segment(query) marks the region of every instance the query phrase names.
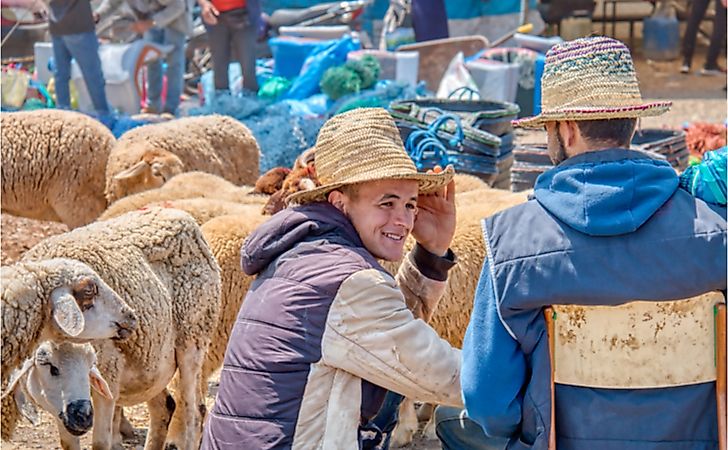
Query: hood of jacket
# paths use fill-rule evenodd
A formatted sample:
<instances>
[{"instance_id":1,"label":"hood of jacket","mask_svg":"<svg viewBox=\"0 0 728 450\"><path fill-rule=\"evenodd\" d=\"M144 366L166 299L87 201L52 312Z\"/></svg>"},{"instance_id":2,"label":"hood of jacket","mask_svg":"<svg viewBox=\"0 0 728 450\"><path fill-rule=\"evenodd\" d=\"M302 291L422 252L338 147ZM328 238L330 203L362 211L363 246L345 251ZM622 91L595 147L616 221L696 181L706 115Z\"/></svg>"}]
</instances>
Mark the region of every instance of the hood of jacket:
<instances>
[{"instance_id":1,"label":"hood of jacket","mask_svg":"<svg viewBox=\"0 0 728 450\"><path fill-rule=\"evenodd\" d=\"M340 242L359 247L363 245L355 229L349 219L341 212L328 202L319 202L282 210L274 215L266 222L255 230L244 242L241 254L241 263L243 271L249 275L255 275L262 271L274 260L300 242L306 241L325 240Z\"/></svg>"},{"instance_id":2,"label":"hood of jacket","mask_svg":"<svg viewBox=\"0 0 728 450\"><path fill-rule=\"evenodd\" d=\"M546 210L571 227L583 233L594 236L613 236L633 232L646 222L676 191L679 180L675 170L665 161L653 159L641 152L623 149L609 149L583 153L570 158L554 168L540 175L535 184L534 197Z\"/></svg>"}]
</instances>

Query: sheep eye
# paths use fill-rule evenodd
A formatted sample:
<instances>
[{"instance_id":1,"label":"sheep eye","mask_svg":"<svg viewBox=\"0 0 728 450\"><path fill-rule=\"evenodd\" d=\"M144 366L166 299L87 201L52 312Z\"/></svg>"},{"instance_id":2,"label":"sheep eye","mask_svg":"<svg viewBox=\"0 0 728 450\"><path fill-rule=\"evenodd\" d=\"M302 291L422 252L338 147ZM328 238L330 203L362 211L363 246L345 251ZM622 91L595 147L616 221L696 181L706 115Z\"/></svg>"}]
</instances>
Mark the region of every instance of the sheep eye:
<instances>
[{"instance_id":1,"label":"sheep eye","mask_svg":"<svg viewBox=\"0 0 728 450\"><path fill-rule=\"evenodd\" d=\"M59 369L55 366L51 364L49 364L49 366L50 374L55 377L60 375L60 373Z\"/></svg>"}]
</instances>

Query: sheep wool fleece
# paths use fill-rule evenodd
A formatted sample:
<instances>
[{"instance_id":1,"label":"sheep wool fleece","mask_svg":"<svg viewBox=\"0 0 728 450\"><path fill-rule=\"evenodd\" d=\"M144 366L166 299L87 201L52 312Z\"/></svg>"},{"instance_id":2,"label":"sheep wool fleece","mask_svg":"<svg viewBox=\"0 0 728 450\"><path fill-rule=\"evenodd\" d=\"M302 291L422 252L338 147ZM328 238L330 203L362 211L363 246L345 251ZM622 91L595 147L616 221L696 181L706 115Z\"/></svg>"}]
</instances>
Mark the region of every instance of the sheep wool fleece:
<instances>
[{"instance_id":1,"label":"sheep wool fleece","mask_svg":"<svg viewBox=\"0 0 728 450\"><path fill-rule=\"evenodd\" d=\"M359 447L359 426L379 410L386 388L419 400L452 405L462 405L459 382L460 352L443 340L423 321L415 318L411 311L433 310L445 289L448 269L454 264L452 257L440 258L417 246L404 260L395 281L364 247L351 222L329 203L314 203L280 211L248 237L243 247L242 266L247 275L258 275L249 290L232 331L224 360L216 402L208 418L203 435L202 449L355 449Z\"/></svg>"},{"instance_id":2,"label":"sheep wool fleece","mask_svg":"<svg viewBox=\"0 0 728 450\"><path fill-rule=\"evenodd\" d=\"M538 178L535 188L535 199L483 220L484 239L488 254L463 347L463 395L469 417L481 424L488 436L510 437L509 449L547 449L551 419L550 368L548 345L542 307L554 304L617 305L636 300L653 301L682 299L717 290L726 291L726 208L707 204L678 188L677 176L669 164L627 149L609 149L575 155ZM717 442L715 383L698 384L658 389L602 389L556 384L556 445L560 450L663 449L716 449Z\"/></svg>"}]
</instances>

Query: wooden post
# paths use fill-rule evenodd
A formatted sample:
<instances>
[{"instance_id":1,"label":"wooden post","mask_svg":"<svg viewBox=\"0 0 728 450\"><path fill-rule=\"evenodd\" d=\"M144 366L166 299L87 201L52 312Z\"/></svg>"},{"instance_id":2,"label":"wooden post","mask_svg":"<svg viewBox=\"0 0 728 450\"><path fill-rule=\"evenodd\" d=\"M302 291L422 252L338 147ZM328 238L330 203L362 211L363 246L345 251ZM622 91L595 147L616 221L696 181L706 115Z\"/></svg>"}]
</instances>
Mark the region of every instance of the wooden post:
<instances>
[{"instance_id":1,"label":"wooden post","mask_svg":"<svg viewBox=\"0 0 728 450\"><path fill-rule=\"evenodd\" d=\"M556 450L556 428L555 424L556 420L555 413L555 389L554 384L555 364L554 319L555 311L550 307L544 308L544 313L547 327L547 331L550 359L550 381L551 403L551 415L548 450Z\"/></svg>"},{"instance_id":2,"label":"wooden post","mask_svg":"<svg viewBox=\"0 0 728 450\"><path fill-rule=\"evenodd\" d=\"M719 449L726 450L726 422L727 418L726 401L726 309L726 305L724 303L716 305L716 358L717 368L716 391L719 439Z\"/></svg>"}]
</instances>

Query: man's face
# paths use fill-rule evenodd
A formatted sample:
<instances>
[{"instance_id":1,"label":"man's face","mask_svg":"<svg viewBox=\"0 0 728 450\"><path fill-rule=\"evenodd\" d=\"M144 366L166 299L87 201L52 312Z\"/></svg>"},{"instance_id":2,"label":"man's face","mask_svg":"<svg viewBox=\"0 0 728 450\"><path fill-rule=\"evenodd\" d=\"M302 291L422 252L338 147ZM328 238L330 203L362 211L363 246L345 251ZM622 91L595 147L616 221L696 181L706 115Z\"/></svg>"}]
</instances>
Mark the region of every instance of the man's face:
<instances>
[{"instance_id":1,"label":"man's face","mask_svg":"<svg viewBox=\"0 0 728 450\"><path fill-rule=\"evenodd\" d=\"M547 122L545 126L546 128L548 140L547 141L547 146L550 158L554 165L558 165L559 164L568 158L562 138L558 131L558 122Z\"/></svg>"},{"instance_id":2,"label":"man's face","mask_svg":"<svg viewBox=\"0 0 728 450\"><path fill-rule=\"evenodd\" d=\"M406 238L413 228L417 210L418 182L411 180L383 180L359 184L354 194L343 194L344 211L353 224L367 250L377 258L389 261L396 261L402 258Z\"/></svg>"}]
</instances>

